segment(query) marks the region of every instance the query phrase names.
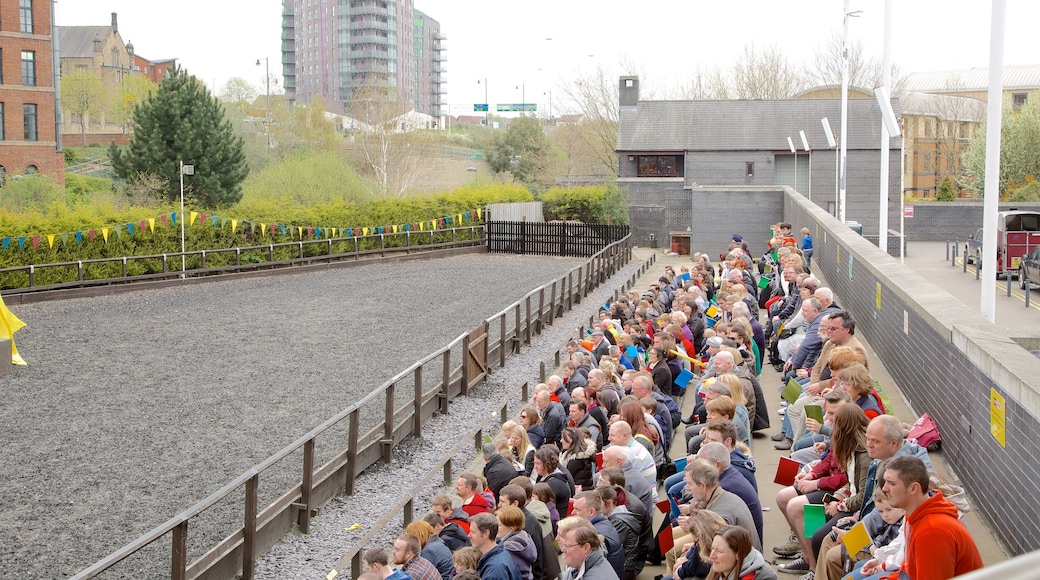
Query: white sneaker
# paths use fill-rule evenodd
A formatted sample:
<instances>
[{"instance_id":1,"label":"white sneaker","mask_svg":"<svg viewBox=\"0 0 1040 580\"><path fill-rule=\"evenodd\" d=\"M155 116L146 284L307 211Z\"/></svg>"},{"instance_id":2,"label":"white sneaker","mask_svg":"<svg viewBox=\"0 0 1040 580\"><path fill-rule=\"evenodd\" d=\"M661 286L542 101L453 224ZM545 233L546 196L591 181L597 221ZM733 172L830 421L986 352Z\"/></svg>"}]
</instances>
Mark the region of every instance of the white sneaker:
<instances>
[{"instance_id":1,"label":"white sneaker","mask_svg":"<svg viewBox=\"0 0 1040 580\"><path fill-rule=\"evenodd\" d=\"M784 416L786 413L786 408L784 407L780 407L782 408L778 409L778 413L780 416Z\"/></svg>"}]
</instances>

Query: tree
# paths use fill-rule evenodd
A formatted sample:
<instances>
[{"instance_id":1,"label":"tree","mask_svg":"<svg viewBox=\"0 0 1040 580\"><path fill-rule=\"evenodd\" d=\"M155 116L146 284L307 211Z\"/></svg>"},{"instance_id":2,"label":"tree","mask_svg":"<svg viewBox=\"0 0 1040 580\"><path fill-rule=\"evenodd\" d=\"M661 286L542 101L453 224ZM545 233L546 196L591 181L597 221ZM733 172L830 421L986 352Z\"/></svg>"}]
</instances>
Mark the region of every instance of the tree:
<instances>
[{"instance_id":1,"label":"tree","mask_svg":"<svg viewBox=\"0 0 1040 580\"><path fill-rule=\"evenodd\" d=\"M597 159L602 172L613 177L618 175L619 162L616 152L619 115L617 75L605 71L600 67L594 72L580 76L563 88L566 99L575 104L582 118L578 126L578 136Z\"/></svg>"},{"instance_id":2,"label":"tree","mask_svg":"<svg viewBox=\"0 0 1040 580\"><path fill-rule=\"evenodd\" d=\"M231 77L222 88L219 96L220 100L231 108L235 108L244 110L252 104L257 98L259 93L258 89L240 77Z\"/></svg>"},{"instance_id":3,"label":"tree","mask_svg":"<svg viewBox=\"0 0 1040 580\"><path fill-rule=\"evenodd\" d=\"M756 51L753 45L745 45L744 52L732 68L731 79L732 90L737 99L789 99L804 88L804 79L777 47L772 46L762 51Z\"/></svg>"},{"instance_id":4,"label":"tree","mask_svg":"<svg viewBox=\"0 0 1040 580\"><path fill-rule=\"evenodd\" d=\"M522 116L511 121L505 132L497 136L495 143L488 153L488 162L496 173L509 172L514 180L530 187L537 187L545 182L549 159L549 146L540 121L532 116Z\"/></svg>"},{"instance_id":5,"label":"tree","mask_svg":"<svg viewBox=\"0 0 1040 580\"><path fill-rule=\"evenodd\" d=\"M144 101L157 90L158 85L147 77L137 74L125 76L119 85L112 106L113 119L121 125L125 126L129 125L135 107Z\"/></svg>"},{"instance_id":6,"label":"tree","mask_svg":"<svg viewBox=\"0 0 1040 580\"><path fill-rule=\"evenodd\" d=\"M377 186L380 194L402 197L416 186L426 170L433 140L428 132L417 129L409 118L410 105L407 99L392 90L366 85L353 92L348 115L357 122L350 135L350 149L360 174L371 179Z\"/></svg>"},{"instance_id":7,"label":"tree","mask_svg":"<svg viewBox=\"0 0 1040 580\"><path fill-rule=\"evenodd\" d=\"M88 116L100 114L104 109L107 96L103 83L97 75L91 72L83 71L75 71L63 76L61 83L62 110L73 113L77 116L81 131L83 145L87 145L85 134Z\"/></svg>"},{"instance_id":8,"label":"tree","mask_svg":"<svg viewBox=\"0 0 1040 580\"><path fill-rule=\"evenodd\" d=\"M955 201L957 197L956 189L953 183L953 181L950 175L946 175L936 190L936 201Z\"/></svg>"},{"instance_id":9,"label":"tree","mask_svg":"<svg viewBox=\"0 0 1040 580\"><path fill-rule=\"evenodd\" d=\"M1001 197L1008 196L1010 190L1030 182L1036 176L1040 175L1040 103L1031 101L1016 112L1006 105L1002 117L1000 152L1000 175L998 181ZM981 196L984 192L985 172L986 128L984 123L974 133L962 158L965 176L963 185Z\"/></svg>"},{"instance_id":10,"label":"tree","mask_svg":"<svg viewBox=\"0 0 1040 580\"><path fill-rule=\"evenodd\" d=\"M241 198L241 184L249 172L244 158L242 139L235 135L231 123L225 118L223 108L198 79L175 66L162 81L155 94L135 107L133 117L134 134L125 150L111 144L109 150L114 172L122 179L129 180L143 174L156 174L166 182L166 198L173 201L179 197L179 162L195 165L195 174L184 181L187 191L202 205L209 208L223 206L236 202Z\"/></svg>"}]
</instances>

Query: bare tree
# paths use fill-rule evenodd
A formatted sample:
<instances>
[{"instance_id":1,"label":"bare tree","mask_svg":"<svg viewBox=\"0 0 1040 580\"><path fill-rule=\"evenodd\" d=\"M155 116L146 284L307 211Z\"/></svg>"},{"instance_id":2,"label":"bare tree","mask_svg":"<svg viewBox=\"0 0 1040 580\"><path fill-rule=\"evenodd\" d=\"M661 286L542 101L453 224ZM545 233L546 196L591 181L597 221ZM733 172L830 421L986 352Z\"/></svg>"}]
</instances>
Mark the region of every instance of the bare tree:
<instances>
[{"instance_id":1,"label":"bare tree","mask_svg":"<svg viewBox=\"0 0 1040 580\"><path fill-rule=\"evenodd\" d=\"M411 109L408 100L390 90L367 86L359 89L353 94L348 114L360 123L350 137L356 166L361 174L370 177L377 184L380 194L402 197L414 189L427 167L433 142L430 133L415 127L408 114Z\"/></svg>"},{"instance_id":2,"label":"bare tree","mask_svg":"<svg viewBox=\"0 0 1040 580\"><path fill-rule=\"evenodd\" d=\"M817 47L813 57L807 68L806 76L809 86L840 86L842 77L842 52L843 42L841 34L833 33L827 41ZM871 88L881 86L883 73L883 61L865 57L861 43L855 42L849 45L849 85L854 87ZM905 78L900 69L893 64L891 68L892 89L891 94L895 97L901 93Z\"/></svg>"},{"instance_id":3,"label":"bare tree","mask_svg":"<svg viewBox=\"0 0 1040 580\"><path fill-rule=\"evenodd\" d=\"M689 82L679 86L674 96L679 99L700 100L725 100L730 99L730 88L725 73L718 66L708 69L698 68Z\"/></svg>"},{"instance_id":4,"label":"bare tree","mask_svg":"<svg viewBox=\"0 0 1040 580\"><path fill-rule=\"evenodd\" d=\"M617 77L600 67L596 71L578 77L562 87L564 94L577 108L582 117L580 123L578 135L606 173L616 177L618 169L618 158L616 152L619 111Z\"/></svg>"},{"instance_id":5,"label":"bare tree","mask_svg":"<svg viewBox=\"0 0 1040 580\"><path fill-rule=\"evenodd\" d=\"M804 88L805 83L802 75L775 45L759 51L752 45L745 45L744 52L732 68L732 92L737 99L786 99L792 97Z\"/></svg>"},{"instance_id":6,"label":"bare tree","mask_svg":"<svg viewBox=\"0 0 1040 580\"><path fill-rule=\"evenodd\" d=\"M61 93L63 109L76 115L81 131L83 145L87 144L85 134L90 117L99 115L103 112L108 96L101 80L93 72L73 72L66 74L62 80Z\"/></svg>"}]
</instances>

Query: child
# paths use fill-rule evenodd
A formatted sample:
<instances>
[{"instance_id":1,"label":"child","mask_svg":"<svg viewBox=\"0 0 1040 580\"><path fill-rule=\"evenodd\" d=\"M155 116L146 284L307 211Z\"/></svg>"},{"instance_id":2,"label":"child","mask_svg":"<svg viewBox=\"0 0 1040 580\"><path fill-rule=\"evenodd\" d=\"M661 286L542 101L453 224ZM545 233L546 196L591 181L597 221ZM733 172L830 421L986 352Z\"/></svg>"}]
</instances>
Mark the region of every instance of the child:
<instances>
[{"instance_id":1,"label":"child","mask_svg":"<svg viewBox=\"0 0 1040 580\"><path fill-rule=\"evenodd\" d=\"M811 265L811 257L813 253L813 240L808 227L804 227L800 230L803 236L800 247L802 254L805 259L807 267Z\"/></svg>"},{"instance_id":2,"label":"child","mask_svg":"<svg viewBox=\"0 0 1040 580\"><path fill-rule=\"evenodd\" d=\"M880 488L875 488L874 493L875 510L864 517L864 522L871 534L873 541L870 550L872 557L858 562L843 580L872 580L881 578L900 568L903 559L905 544L903 520L906 512L902 509L892 506ZM877 530L871 530L872 521L878 523Z\"/></svg>"}]
</instances>

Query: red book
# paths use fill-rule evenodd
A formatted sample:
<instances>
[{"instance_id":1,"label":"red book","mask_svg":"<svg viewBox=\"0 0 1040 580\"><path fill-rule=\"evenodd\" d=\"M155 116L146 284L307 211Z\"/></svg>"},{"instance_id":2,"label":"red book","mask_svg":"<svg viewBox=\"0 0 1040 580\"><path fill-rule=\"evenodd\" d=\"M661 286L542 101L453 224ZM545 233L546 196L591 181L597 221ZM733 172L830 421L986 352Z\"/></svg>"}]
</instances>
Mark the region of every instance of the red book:
<instances>
[{"instance_id":1,"label":"red book","mask_svg":"<svg viewBox=\"0 0 1040 580\"><path fill-rule=\"evenodd\" d=\"M671 511L670 504L668 499L658 501L655 505L663 514L668 513Z\"/></svg>"},{"instance_id":2,"label":"red book","mask_svg":"<svg viewBox=\"0 0 1040 580\"><path fill-rule=\"evenodd\" d=\"M601 452L595 455L594 458L597 473L603 469L603 453Z\"/></svg>"},{"instance_id":3,"label":"red book","mask_svg":"<svg viewBox=\"0 0 1040 580\"><path fill-rule=\"evenodd\" d=\"M662 554L665 554L674 547L674 540L671 526L666 526L661 532L658 537L659 546Z\"/></svg>"},{"instance_id":4,"label":"red book","mask_svg":"<svg viewBox=\"0 0 1040 580\"><path fill-rule=\"evenodd\" d=\"M795 476L797 475L802 464L787 457L780 457L780 461L777 470L774 482L783 486L789 486L793 485Z\"/></svg>"}]
</instances>

